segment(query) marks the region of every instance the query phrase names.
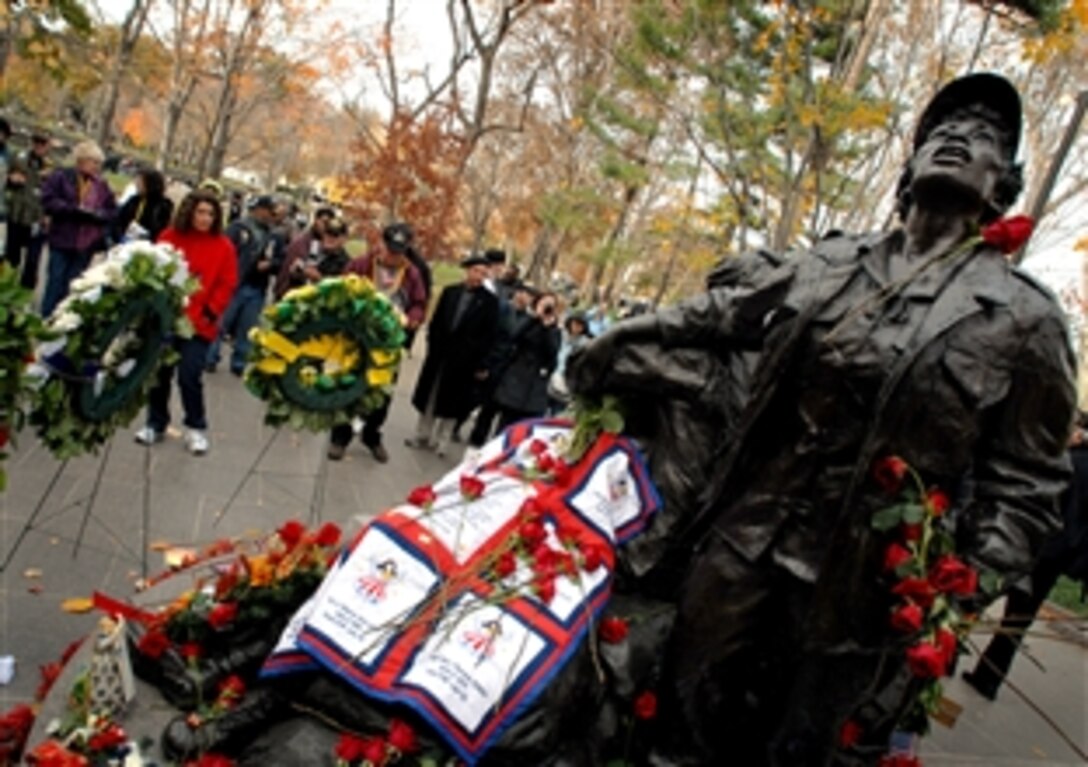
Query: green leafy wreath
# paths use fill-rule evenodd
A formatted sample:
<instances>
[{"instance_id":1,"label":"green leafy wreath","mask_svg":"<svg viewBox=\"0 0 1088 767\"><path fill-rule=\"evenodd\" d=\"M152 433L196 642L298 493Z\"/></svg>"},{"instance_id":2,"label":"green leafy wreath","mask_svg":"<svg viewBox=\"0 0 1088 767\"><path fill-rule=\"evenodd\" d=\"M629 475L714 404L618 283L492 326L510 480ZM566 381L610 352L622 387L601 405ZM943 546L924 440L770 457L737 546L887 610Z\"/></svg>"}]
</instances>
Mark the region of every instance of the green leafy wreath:
<instances>
[{"instance_id":1,"label":"green leafy wreath","mask_svg":"<svg viewBox=\"0 0 1088 767\"><path fill-rule=\"evenodd\" d=\"M195 287L182 254L170 246L136 242L112 248L104 260L87 270L72 283L70 294L47 320L46 327L53 338L37 347L36 359L27 371L38 383L30 421L47 447L60 459L95 450L112 436L116 429L129 424L145 404L160 365L176 362L176 353L168 342L172 336L189 337L193 331L183 309Z\"/></svg>"},{"instance_id":2,"label":"green leafy wreath","mask_svg":"<svg viewBox=\"0 0 1088 767\"><path fill-rule=\"evenodd\" d=\"M264 422L276 426L288 423L292 428L321 431L366 415L381 405L394 383L404 340L403 320L395 306L366 279L356 275L326 279L288 292L280 302L265 308L263 325L250 333L253 346L245 376L247 386L254 395L268 403Z\"/></svg>"},{"instance_id":3,"label":"green leafy wreath","mask_svg":"<svg viewBox=\"0 0 1088 767\"><path fill-rule=\"evenodd\" d=\"M32 293L20 285L18 272L5 263L0 265L0 492L6 487L6 476L1 463L7 456L6 449L22 426L24 419L24 407L31 391L25 371L26 366L33 353L35 343L42 338L42 321L31 309Z\"/></svg>"}]
</instances>

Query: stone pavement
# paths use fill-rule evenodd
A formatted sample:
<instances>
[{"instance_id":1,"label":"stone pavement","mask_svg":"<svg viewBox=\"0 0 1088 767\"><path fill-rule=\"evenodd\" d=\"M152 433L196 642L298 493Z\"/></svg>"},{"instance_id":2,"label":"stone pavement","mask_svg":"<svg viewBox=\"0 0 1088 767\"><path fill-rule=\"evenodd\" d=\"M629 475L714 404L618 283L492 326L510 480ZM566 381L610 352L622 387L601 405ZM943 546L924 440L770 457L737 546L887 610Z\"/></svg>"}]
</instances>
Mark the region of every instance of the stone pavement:
<instances>
[{"instance_id":1,"label":"stone pavement","mask_svg":"<svg viewBox=\"0 0 1088 767\"><path fill-rule=\"evenodd\" d=\"M200 546L218 538L270 531L288 518L332 520L343 524L349 532L362 520L401 500L411 487L437 479L454 461L407 449L403 443L415 424L409 396L420 362L420 352L406 362L385 435L392 462L379 466L356 440L342 463L323 463L324 436L272 430L261 425L262 404L246 392L240 381L224 371L205 377L213 448L205 458L189 456L177 435L150 450L150 485L144 482L147 451L131 441L132 428L117 434L107 453L69 461L0 579L0 655L16 656L16 678L0 691L0 708L31 699L38 682L38 666L55 660L70 641L91 631L95 615L66 615L59 606L68 597L89 596L95 589L122 597L130 595L143 565L142 539L143 493L149 489L151 510L146 540ZM1006 687L993 704L982 699L957 678L947 683L947 694L965 708L953 730L937 725L922 749L927 767L1080 765L1085 763L1025 701ZM1088 651L1067 636L1036 624L1040 634L1027 640L1031 658L1018 657L1011 680L1084 751L1088 751ZM57 475L58 462L26 437L21 448L8 464L9 488L0 498L0 564L6 560L47 487ZM146 553L150 573L165 569L161 552ZM314 480L324 472L325 480L316 494ZM1079 625L1082 639L1088 632L1083 621Z\"/></svg>"}]
</instances>

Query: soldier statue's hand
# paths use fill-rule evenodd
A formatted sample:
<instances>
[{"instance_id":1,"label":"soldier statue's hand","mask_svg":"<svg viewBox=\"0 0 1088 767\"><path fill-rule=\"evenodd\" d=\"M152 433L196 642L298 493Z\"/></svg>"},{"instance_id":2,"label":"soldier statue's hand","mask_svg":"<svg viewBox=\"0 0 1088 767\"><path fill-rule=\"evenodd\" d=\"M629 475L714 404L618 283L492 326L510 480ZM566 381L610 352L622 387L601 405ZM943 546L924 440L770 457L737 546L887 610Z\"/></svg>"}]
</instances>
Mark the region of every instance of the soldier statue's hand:
<instances>
[{"instance_id":1,"label":"soldier statue's hand","mask_svg":"<svg viewBox=\"0 0 1088 767\"><path fill-rule=\"evenodd\" d=\"M572 394L593 396L605 393L608 374L613 368L616 355L622 346L633 341L655 339L660 335L657 317L651 313L622 321L585 346L573 351L568 359L565 374L569 390Z\"/></svg>"}]
</instances>

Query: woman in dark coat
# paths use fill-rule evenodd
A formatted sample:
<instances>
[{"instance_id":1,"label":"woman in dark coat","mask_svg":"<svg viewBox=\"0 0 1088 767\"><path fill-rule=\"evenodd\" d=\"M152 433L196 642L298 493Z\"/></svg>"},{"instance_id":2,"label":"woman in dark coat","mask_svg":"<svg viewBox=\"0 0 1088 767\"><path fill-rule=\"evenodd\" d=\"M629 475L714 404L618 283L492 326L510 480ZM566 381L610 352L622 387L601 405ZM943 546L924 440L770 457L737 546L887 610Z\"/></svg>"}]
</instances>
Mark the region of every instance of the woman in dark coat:
<instances>
[{"instance_id":1,"label":"woman in dark coat","mask_svg":"<svg viewBox=\"0 0 1088 767\"><path fill-rule=\"evenodd\" d=\"M562 336L557 322L556 297L551 293L542 293L534 300L532 316L519 326L512 340L513 354L493 396L500 409L499 430L522 419L541 416L546 412L548 404L548 382L557 365Z\"/></svg>"},{"instance_id":2,"label":"woman in dark coat","mask_svg":"<svg viewBox=\"0 0 1088 767\"><path fill-rule=\"evenodd\" d=\"M156 241L161 232L170 224L173 212L173 203L165 195L165 179L159 171L152 169L145 169L140 172L137 178L137 192L122 205L114 221L112 229L112 238L114 242L141 240Z\"/></svg>"}]
</instances>

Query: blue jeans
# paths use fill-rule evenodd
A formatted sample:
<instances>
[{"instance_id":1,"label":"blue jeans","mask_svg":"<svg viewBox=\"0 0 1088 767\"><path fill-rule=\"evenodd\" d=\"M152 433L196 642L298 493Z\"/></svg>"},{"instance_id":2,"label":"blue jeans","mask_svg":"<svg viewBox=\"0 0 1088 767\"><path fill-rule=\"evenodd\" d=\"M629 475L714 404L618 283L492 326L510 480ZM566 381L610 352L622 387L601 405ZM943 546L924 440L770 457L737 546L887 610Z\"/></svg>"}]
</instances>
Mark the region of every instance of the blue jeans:
<instances>
[{"instance_id":1,"label":"blue jeans","mask_svg":"<svg viewBox=\"0 0 1088 767\"><path fill-rule=\"evenodd\" d=\"M208 350L207 363L209 367L217 365L220 359L220 349L222 337L231 335L233 347L230 366L232 371L239 373L244 369L251 344L248 335L250 330L258 323L265 296L265 291L250 285L242 284L236 291L227 309L222 316L216 340Z\"/></svg>"},{"instance_id":2,"label":"blue jeans","mask_svg":"<svg viewBox=\"0 0 1088 767\"><path fill-rule=\"evenodd\" d=\"M195 336L188 339L176 339L173 344L181 356L176 368L184 415L184 425L189 429L203 430L207 428L203 383L204 364L207 357L208 341ZM147 425L160 433L165 430L170 421L169 403L171 391L171 381L175 371L175 367L164 367L159 370L157 383L150 392Z\"/></svg>"},{"instance_id":3,"label":"blue jeans","mask_svg":"<svg viewBox=\"0 0 1088 767\"><path fill-rule=\"evenodd\" d=\"M48 317L59 303L67 296L71 282L85 270L89 264L93 254L91 250L81 251L73 249L63 249L51 247L48 260L46 285L42 302L42 315Z\"/></svg>"}]
</instances>

